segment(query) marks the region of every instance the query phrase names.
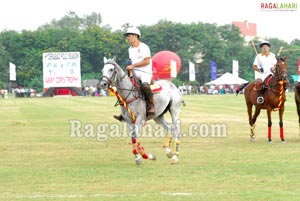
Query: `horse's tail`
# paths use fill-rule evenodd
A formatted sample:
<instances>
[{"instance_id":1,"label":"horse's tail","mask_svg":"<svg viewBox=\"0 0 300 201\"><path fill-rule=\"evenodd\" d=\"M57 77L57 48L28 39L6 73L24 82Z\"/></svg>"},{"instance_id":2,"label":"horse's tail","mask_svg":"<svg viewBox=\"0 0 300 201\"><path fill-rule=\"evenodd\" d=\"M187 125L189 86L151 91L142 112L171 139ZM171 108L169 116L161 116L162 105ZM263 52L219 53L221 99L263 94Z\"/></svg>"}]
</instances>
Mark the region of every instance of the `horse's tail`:
<instances>
[{"instance_id":1,"label":"horse's tail","mask_svg":"<svg viewBox=\"0 0 300 201\"><path fill-rule=\"evenodd\" d=\"M239 92L243 90L250 82L248 82L244 84L240 86L241 87L237 90L236 91L236 97L239 93Z\"/></svg>"}]
</instances>

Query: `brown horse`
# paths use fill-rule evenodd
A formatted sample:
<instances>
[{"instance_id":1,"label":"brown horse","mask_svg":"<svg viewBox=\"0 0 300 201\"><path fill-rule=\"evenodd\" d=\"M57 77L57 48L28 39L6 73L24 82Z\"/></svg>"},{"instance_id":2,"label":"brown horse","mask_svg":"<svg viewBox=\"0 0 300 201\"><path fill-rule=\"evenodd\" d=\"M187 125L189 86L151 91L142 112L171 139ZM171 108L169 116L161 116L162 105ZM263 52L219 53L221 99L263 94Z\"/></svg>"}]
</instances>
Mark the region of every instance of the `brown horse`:
<instances>
[{"instance_id":1,"label":"brown horse","mask_svg":"<svg viewBox=\"0 0 300 201\"><path fill-rule=\"evenodd\" d=\"M261 109L267 109L268 125L268 141L272 142L272 138L271 127L272 129L271 112L279 110L279 115L280 137L282 142L285 142L283 128L283 119L282 119L284 111L284 105L286 96L285 95L285 87L287 80L287 65L286 61L287 57L283 58L277 58L277 63L275 69L274 75L272 75L270 79L268 79L268 83L265 84L264 88L264 92L263 96L265 100L263 104L257 104L257 92L255 80L242 87L241 90L246 86L244 93L248 113L250 129L251 133L250 135L251 141L256 141L255 132L255 123L260 113ZM252 108L253 104L255 107L255 111L253 116L252 114Z\"/></svg>"},{"instance_id":2,"label":"brown horse","mask_svg":"<svg viewBox=\"0 0 300 201\"><path fill-rule=\"evenodd\" d=\"M299 130L299 136L300 134L300 82L297 82L295 85L294 89L295 99L296 107L298 116Z\"/></svg>"}]
</instances>

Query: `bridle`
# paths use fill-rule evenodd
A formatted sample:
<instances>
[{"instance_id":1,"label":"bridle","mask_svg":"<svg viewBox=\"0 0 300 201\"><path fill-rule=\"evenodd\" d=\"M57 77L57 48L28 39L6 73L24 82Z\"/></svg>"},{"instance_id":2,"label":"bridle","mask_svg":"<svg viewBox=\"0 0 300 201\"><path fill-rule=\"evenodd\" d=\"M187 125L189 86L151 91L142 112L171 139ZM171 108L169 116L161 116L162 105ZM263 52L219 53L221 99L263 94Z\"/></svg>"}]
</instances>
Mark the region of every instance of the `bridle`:
<instances>
[{"instance_id":1,"label":"bridle","mask_svg":"<svg viewBox=\"0 0 300 201\"><path fill-rule=\"evenodd\" d=\"M276 94L280 94L283 89L282 87L286 78L287 77L283 76L283 71L281 67L280 68L280 63L278 62L284 62L283 60L279 59L277 62L276 67L275 65L275 70L273 72L274 75L273 76L276 80L276 81L274 84L271 80L271 83L266 87L268 88L272 89L270 90L272 91ZM279 90L278 90L274 88L277 85L279 85Z\"/></svg>"},{"instance_id":2,"label":"bridle","mask_svg":"<svg viewBox=\"0 0 300 201\"><path fill-rule=\"evenodd\" d=\"M278 106L275 108L273 108L273 111L277 111L280 110L284 103L284 94L285 92L284 83L286 80L287 76L285 76L283 75L284 71L282 69L280 65L280 63L281 61L283 65L285 61L286 60L278 59L277 58L277 62L274 74L274 76L277 82L274 84L272 84L272 82L270 87L272 92L279 97L278 98ZM272 88L276 85L279 85L277 89Z\"/></svg>"},{"instance_id":3,"label":"bridle","mask_svg":"<svg viewBox=\"0 0 300 201\"><path fill-rule=\"evenodd\" d=\"M107 84L109 86L107 87L112 87L119 83L125 78L126 74L123 75L120 79L121 80L116 80L117 71L116 67L117 68L116 64L113 62L108 61L106 64L110 64L114 66L113 73L111 77L110 78L107 76L102 76L101 80Z\"/></svg>"},{"instance_id":4,"label":"bridle","mask_svg":"<svg viewBox=\"0 0 300 201\"><path fill-rule=\"evenodd\" d=\"M112 61L109 61L105 64L110 64L114 66L112 75L110 78L107 76L102 76L102 79L100 79L108 85L108 88L111 88L115 86L119 83L127 76L126 73L118 80L116 80L117 78L117 73L118 73L117 69L117 65L116 63ZM130 88L121 88L119 87L117 88L118 90L129 91L127 95L123 98L126 102L128 104L141 97L138 90L132 84L132 87ZM127 100L131 93L132 95L133 93L133 98L129 100ZM120 101L116 101L118 102L114 105L116 106L123 103L120 103ZM137 96L135 92L137 92L138 95Z\"/></svg>"},{"instance_id":5,"label":"bridle","mask_svg":"<svg viewBox=\"0 0 300 201\"><path fill-rule=\"evenodd\" d=\"M274 74L274 76L278 82L280 80L284 80L287 78L282 75L283 73L283 71L281 67L280 66L279 62L285 62L283 61L280 59L281 60L277 60L279 61L277 62Z\"/></svg>"}]
</instances>

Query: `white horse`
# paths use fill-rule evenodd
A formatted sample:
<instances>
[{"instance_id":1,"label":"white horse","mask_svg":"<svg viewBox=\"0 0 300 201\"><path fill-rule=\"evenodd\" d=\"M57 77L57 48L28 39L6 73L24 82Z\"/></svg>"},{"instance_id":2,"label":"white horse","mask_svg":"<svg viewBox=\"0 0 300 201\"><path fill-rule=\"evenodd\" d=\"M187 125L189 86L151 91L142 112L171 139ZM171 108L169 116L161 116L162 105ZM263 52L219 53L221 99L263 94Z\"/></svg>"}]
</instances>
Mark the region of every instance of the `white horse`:
<instances>
[{"instance_id":1,"label":"white horse","mask_svg":"<svg viewBox=\"0 0 300 201\"><path fill-rule=\"evenodd\" d=\"M160 80L155 83L158 84L163 88L159 93L154 93L155 115L147 118L146 109L146 103L144 99L137 95L139 93L127 75L119 65L115 61L115 59L108 59L104 58L104 65L102 72L103 76L101 80L100 85L103 90L107 90L111 87L115 86L119 95L126 101L125 106L121 104L121 114L127 124L132 139L133 151L135 158L136 164L140 165L143 157L145 159L155 160L156 156L152 154L146 154L146 153L137 138L139 132L145 121L152 119L157 123L162 125L167 131L165 142L163 146L165 149L167 156L172 159L171 163L174 164L178 163L178 159L179 151L178 153L179 139L179 116L181 104L184 103L180 92L172 82L165 80ZM172 123L170 126L164 118L164 114L168 111L171 113ZM135 124L132 116L125 107L126 105L132 111L136 118ZM172 136L174 139L174 146L170 148Z\"/></svg>"}]
</instances>

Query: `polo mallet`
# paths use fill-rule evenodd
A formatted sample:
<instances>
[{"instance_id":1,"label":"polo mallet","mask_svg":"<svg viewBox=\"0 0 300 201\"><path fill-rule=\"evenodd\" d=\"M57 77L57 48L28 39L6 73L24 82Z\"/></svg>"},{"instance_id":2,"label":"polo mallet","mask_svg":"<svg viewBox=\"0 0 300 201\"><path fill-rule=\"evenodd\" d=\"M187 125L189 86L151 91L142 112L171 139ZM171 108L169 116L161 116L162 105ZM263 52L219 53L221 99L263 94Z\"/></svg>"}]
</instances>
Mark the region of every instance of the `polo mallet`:
<instances>
[{"instance_id":1,"label":"polo mallet","mask_svg":"<svg viewBox=\"0 0 300 201\"><path fill-rule=\"evenodd\" d=\"M287 52L292 51L300 51L300 49L287 49L289 50L282 50L282 52L286 52L287 51Z\"/></svg>"},{"instance_id":2,"label":"polo mallet","mask_svg":"<svg viewBox=\"0 0 300 201\"><path fill-rule=\"evenodd\" d=\"M132 60L130 59L126 59L125 63L126 65L127 66L132 65ZM131 77L132 77L133 73L132 70L129 70L128 72L128 76Z\"/></svg>"},{"instance_id":3,"label":"polo mallet","mask_svg":"<svg viewBox=\"0 0 300 201\"><path fill-rule=\"evenodd\" d=\"M283 50L283 47L281 46L277 54L278 58Z\"/></svg>"},{"instance_id":4,"label":"polo mallet","mask_svg":"<svg viewBox=\"0 0 300 201\"><path fill-rule=\"evenodd\" d=\"M257 50L252 37L251 38L251 42L256 55L257 56L258 55L258 51ZM247 20L244 21L244 22L246 26L246 27L249 31L249 25ZM262 68L261 63L259 57L257 57L260 68L261 70Z\"/></svg>"}]
</instances>

